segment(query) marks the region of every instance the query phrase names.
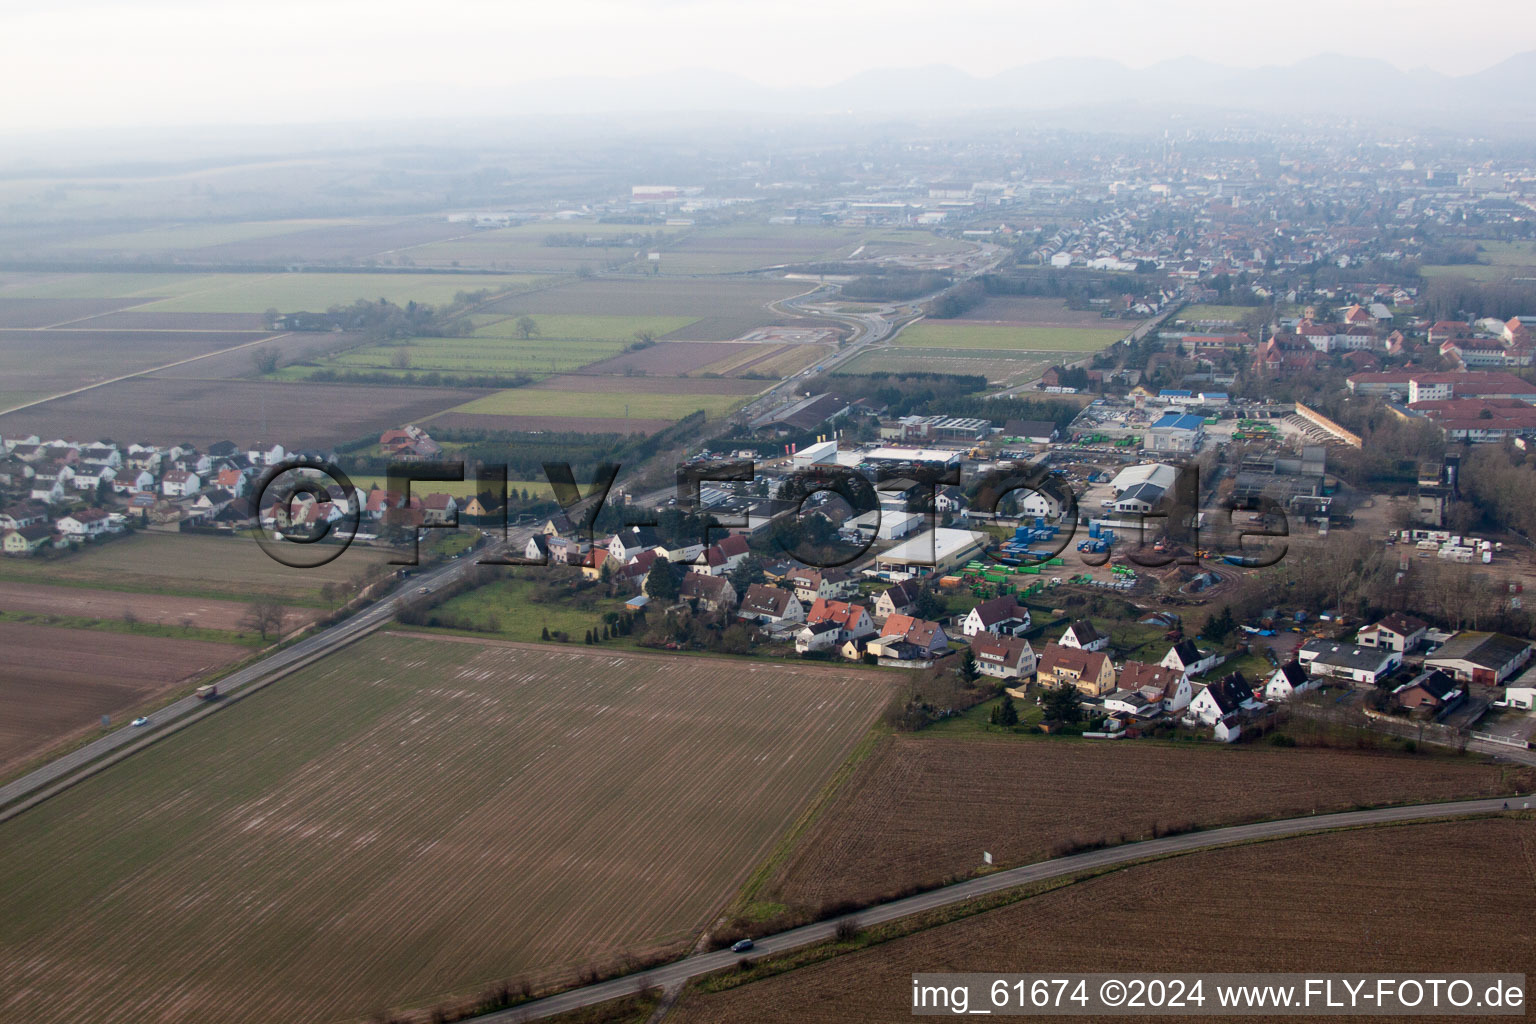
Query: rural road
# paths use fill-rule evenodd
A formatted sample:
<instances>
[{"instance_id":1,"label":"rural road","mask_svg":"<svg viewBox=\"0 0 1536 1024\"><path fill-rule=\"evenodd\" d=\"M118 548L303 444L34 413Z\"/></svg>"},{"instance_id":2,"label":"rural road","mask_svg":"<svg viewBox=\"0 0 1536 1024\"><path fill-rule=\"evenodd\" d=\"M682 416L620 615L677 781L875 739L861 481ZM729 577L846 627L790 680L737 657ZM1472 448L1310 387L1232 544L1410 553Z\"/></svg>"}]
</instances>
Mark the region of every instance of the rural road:
<instances>
[{"instance_id":1,"label":"rural road","mask_svg":"<svg viewBox=\"0 0 1536 1024\"><path fill-rule=\"evenodd\" d=\"M1154 857L1200 850L1233 843L1280 838L1323 830L1452 817L1531 807L1531 795L1363 810L1247 824L1144 841L1067 856L1017 867L757 939L751 957L778 954L834 938L839 923L852 918L865 927L975 899L1011 888ZM722 950L695 955L643 972L576 989L474 1019L485 1024L517 1024L617 999L651 986L668 987L735 965L743 955Z\"/></svg>"},{"instance_id":2,"label":"rural road","mask_svg":"<svg viewBox=\"0 0 1536 1024\"><path fill-rule=\"evenodd\" d=\"M445 563L409 577L374 604L340 622L218 680L221 698L338 648L391 620L402 602L421 586L438 586L454 581L476 563L469 557ZM43 791L57 784L62 788L72 774L103 757L153 735L164 726L193 713L210 707L209 703L189 695L153 713L150 728L121 727L0 787L0 821L22 811L24 806L9 806L30 797L26 806L53 793Z\"/></svg>"}]
</instances>

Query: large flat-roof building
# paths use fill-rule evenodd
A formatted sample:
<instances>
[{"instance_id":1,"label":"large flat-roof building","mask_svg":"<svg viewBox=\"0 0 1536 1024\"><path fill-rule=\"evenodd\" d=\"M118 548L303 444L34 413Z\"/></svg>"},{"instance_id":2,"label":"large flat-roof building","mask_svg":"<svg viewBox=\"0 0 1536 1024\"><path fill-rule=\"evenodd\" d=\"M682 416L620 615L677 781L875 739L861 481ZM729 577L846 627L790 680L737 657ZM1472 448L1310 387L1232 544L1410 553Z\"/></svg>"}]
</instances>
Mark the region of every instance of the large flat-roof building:
<instances>
[{"instance_id":1,"label":"large flat-roof building","mask_svg":"<svg viewBox=\"0 0 1536 1024\"><path fill-rule=\"evenodd\" d=\"M943 528L937 528L918 535L877 556L876 565L881 571L927 575L956 565L981 551L988 535L972 531Z\"/></svg>"}]
</instances>

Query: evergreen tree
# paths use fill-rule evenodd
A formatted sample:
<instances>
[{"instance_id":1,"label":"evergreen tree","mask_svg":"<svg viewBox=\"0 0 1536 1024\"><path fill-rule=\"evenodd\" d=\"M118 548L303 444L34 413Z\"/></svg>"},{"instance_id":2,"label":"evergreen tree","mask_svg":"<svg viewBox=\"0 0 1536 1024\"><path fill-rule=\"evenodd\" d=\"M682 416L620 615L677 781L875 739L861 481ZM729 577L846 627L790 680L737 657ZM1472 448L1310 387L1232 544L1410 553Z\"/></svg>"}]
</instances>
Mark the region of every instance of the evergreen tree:
<instances>
[{"instance_id":1,"label":"evergreen tree","mask_svg":"<svg viewBox=\"0 0 1536 1024\"><path fill-rule=\"evenodd\" d=\"M1016 707L1011 696L1005 693L1002 702L993 709L990 718L991 723L1010 728L1018 724L1019 719Z\"/></svg>"},{"instance_id":2,"label":"evergreen tree","mask_svg":"<svg viewBox=\"0 0 1536 1024\"><path fill-rule=\"evenodd\" d=\"M971 648L965 647L960 660L960 673L965 681L970 682L975 680L979 674L977 669L975 656Z\"/></svg>"},{"instance_id":3,"label":"evergreen tree","mask_svg":"<svg viewBox=\"0 0 1536 1024\"><path fill-rule=\"evenodd\" d=\"M546 641L550 640L550 634L547 626L543 626L541 633L541 639Z\"/></svg>"},{"instance_id":4,"label":"evergreen tree","mask_svg":"<svg viewBox=\"0 0 1536 1024\"><path fill-rule=\"evenodd\" d=\"M1069 684L1063 684L1050 690L1044 698L1044 705L1047 717L1054 721L1073 723L1081 719L1081 710L1079 706L1079 696L1075 688Z\"/></svg>"}]
</instances>

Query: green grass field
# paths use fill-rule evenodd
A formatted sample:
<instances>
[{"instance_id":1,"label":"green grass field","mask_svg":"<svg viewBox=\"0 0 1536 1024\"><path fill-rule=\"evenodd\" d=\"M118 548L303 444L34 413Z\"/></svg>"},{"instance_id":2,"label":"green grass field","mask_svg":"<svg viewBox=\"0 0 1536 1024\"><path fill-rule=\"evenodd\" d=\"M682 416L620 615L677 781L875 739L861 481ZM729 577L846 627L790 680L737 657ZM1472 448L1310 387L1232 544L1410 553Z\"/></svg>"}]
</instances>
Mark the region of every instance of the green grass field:
<instances>
[{"instance_id":1,"label":"green grass field","mask_svg":"<svg viewBox=\"0 0 1536 1024\"><path fill-rule=\"evenodd\" d=\"M536 589L531 579L513 578L493 583L445 602L438 610L442 614L462 617L483 628L493 625L497 627L491 634L508 641L539 642L546 627L552 634L563 631L580 643L586 630L594 628L601 630L605 613L621 614L625 611L622 599L593 597L588 608L577 608L568 603L535 603L529 599ZM629 639L614 639L613 646L629 646Z\"/></svg>"},{"instance_id":2,"label":"green grass field","mask_svg":"<svg viewBox=\"0 0 1536 1024\"><path fill-rule=\"evenodd\" d=\"M1265 307L1207 304L1195 304L1187 307L1178 313L1178 318L1187 322L1218 321L1235 324L1246 318L1268 308Z\"/></svg>"},{"instance_id":3,"label":"green grass field","mask_svg":"<svg viewBox=\"0 0 1536 1024\"><path fill-rule=\"evenodd\" d=\"M416 481L411 484L412 494L445 493L457 498L469 498L479 491L473 478L463 481ZM553 499L553 491L546 479L533 480L509 480L507 484L508 490L528 490L531 496ZM353 484L365 493L374 487L388 488L387 475L349 475Z\"/></svg>"},{"instance_id":4,"label":"green grass field","mask_svg":"<svg viewBox=\"0 0 1536 1024\"><path fill-rule=\"evenodd\" d=\"M403 351L412 371L439 371L447 373L523 373L534 375L565 372L617 354L624 348L624 342L541 338L525 340L493 337L470 337L466 338L416 338L399 345L363 347L346 351L324 361L323 365L339 369L390 369Z\"/></svg>"},{"instance_id":5,"label":"green grass field","mask_svg":"<svg viewBox=\"0 0 1536 1024\"><path fill-rule=\"evenodd\" d=\"M290 274L223 274L187 280L172 296L140 308L158 312L261 312L271 307L284 311L323 311L335 305L349 305L358 299L373 300L383 298L402 305L410 301L437 305L451 302L457 293L484 290L499 292L521 289L540 279L531 276L385 273L371 274L321 273L294 273Z\"/></svg>"},{"instance_id":6,"label":"green grass field","mask_svg":"<svg viewBox=\"0 0 1536 1024\"><path fill-rule=\"evenodd\" d=\"M522 388L502 391L454 408L449 412L502 415L565 417L593 417L609 419L678 419L702 408L710 418L721 418L746 401L742 396L703 394L663 394L559 391Z\"/></svg>"},{"instance_id":7,"label":"green grass field","mask_svg":"<svg viewBox=\"0 0 1536 1024\"><path fill-rule=\"evenodd\" d=\"M904 347L961 350L983 350L1025 352L1091 352L1104 348L1124 337L1128 331L1121 328L1018 327L950 321L922 320L904 329L897 337L897 343Z\"/></svg>"}]
</instances>

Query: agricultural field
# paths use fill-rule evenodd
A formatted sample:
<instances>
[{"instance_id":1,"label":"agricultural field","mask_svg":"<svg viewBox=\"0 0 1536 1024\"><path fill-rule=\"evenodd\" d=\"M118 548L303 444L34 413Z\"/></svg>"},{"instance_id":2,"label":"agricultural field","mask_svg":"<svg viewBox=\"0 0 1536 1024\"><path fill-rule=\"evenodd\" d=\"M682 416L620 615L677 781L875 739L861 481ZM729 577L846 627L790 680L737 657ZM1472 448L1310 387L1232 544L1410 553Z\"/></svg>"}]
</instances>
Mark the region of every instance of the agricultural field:
<instances>
[{"instance_id":1,"label":"agricultural field","mask_svg":"<svg viewBox=\"0 0 1536 1024\"><path fill-rule=\"evenodd\" d=\"M243 633L247 628L242 621L248 609L247 602L168 595L131 594L120 591L29 583L12 580L0 580L0 614L11 615L21 613L33 616L45 616L112 621L151 626ZM319 613L316 607L288 607L284 630L296 629L313 621Z\"/></svg>"},{"instance_id":2,"label":"agricultural field","mask_svg":"<svg viewBox=\"0 0 1536 1024\"><path fill-rule=\"evenodd\" d=\"M385 273L350 274L344 273L288 273L280 274L221 274L158 301L145 303L141 308L155 312L260 312L272 307L284 311L323 311L335 305L348 305L360 299L373 300L382 298L401 305L411 301L436 305L450 303L458 293L485 290L496 292L520 289L539 280L530 276Z\"/></svg>"},{"instance_id":3,"label":"agricultural field","mask_svg":"<svg viewBox=\"0 0 1536 1024\"><path fill-rule=\"evenodd\" d=\"M1245 319L1263 312L1267 312L1268 307L1207 304L1194 304L1186 307L1177 314L1176 319L1192 324L1204 323L1237 325Z\"/></svg>"},{"instance_id":4,"label":"agricultural field","mask_svg":"<svg viewBox=\"0 0 1536 1024\"><path fill-rule=\"evenodd\" d=\"M616 341L537 339L520 339L497 337L467 337L463 338L416 338L397 344L353 348L319 361L317 366L292 365L281 368L274 375L281 379L305 379L318 369L384 371L397 374L438 372L447 375L499 374L503 375L524 374L535 376L575 370L621 351L625 343ZM406 368L395 365L401 359L408 361Z\"/></svg>"},{"instance_id":5,"label":"agricultural field","mask_svg":"<svg viewBox=\"0 0 1536 1024\"><path fill-rule=\"evenodd\" d=\"M450 412L433 417L430 422L434 427L468 431L503 432L556 431L587 434L650 435L675 424L675 419L614 418L598 415L559 417Z\"/></svg>"},{"instance_id":6,"label":"agricultural field","mask_svg":"<svg viewBox=\"0 0 1536 1024\"><path fill-rule=\"evenodd\" d=\"M1038 327L1108 328L1120 322L1107 319L1093 310L1072 310L1063 299L1013 295L993 295L956 317L956 321L964 322L999 323Z\"/></svg>"},{"instance_id":7,"label":"agricultural field","mask_svg":"<svg viewBox=\"0 0 1536 1024\"><path fill-rule=\"evenodd\" d=\"M0 365L4 374L6 393L23 393L33 400L64 393L73 389L255 342L269 336L265 333L179 331L171 332L142 332L68 329L56 330L0 329Z\"/></svg>"},{"instance_id":8,"label":"agricultural field","mask_svg":"<svg viewBox=\"0 0 1536 1024\"><path fill-rule=\"evenodd\" d=\"M1536 772L1447 759L1306 749L1185 747L1155 743L1111 744L1018 737L987 738L897 735L888 739L864 762L761 894L762 899L814 908L832 899L874 899L913 884L932 884L977 870L982 850L991 851L998 865L1007 866L1044 859L1062 844L1150 837L1153 830L1192 824L1206 826L1382 804L1493 795L1533 788Z\"/></svg>"},{"instance_id":9,"label":"agricultural field","mask_svg":"<svg viewBox=\"0 0 1536 1024\"><path fill-rule=\"evenodd\" d=\"M451 413L539 417L548 417L552 422L567 416L616 419L660 419L674 421L701 409L713 420L727 415L741 404L742 397L733 395L676 393L629 393L562 391L518 388L498 392L454 408ZM547 429L561 429L552 423Z\"/></svg>"},{"instance_id":10,"label":"agricultural field","mask_svg":"<svg viewBox=\"0 0 1536 1024\"><path fill-rule=\"evenodd\" d=\"M328 565L310 569L291 568L273 560L253 541L244 538L172 533L142 532L128 538L100 544L56 558L0 558L0 584L48 584L53 588L84 588L88 595L107 590L119 593L141 621L154 622L162 618L179 623L185 610L180 604L174 617L167 611L172 605L160 603L165 598L190 598L211 609L210 601L248 601L257 596L272 597L292 606L326 608L320 589L327 583L345 584L371 567L385 564L389 552L354 545Z\"/></svg>"},{"instance_id":11,"label":"agricultural field","mask_svg":"<svg viewBox=\"0 0 1536 1024\"><path fill-rule=\"evenodd\" d=\"M748 278L699 279L635 276L581 280L512 297L491 305L487 310L515 317L526 314L538 319L542 316L559 315L645 317L688 317L694 321L660 338L666 341L728 341L756 327L784 322L785 317L769 308L768 303L808 292L813 286L810 282Z\"/></svg>"},{"instance_id":12,"label":"agricultural field","mask_svg":"<svg viewBox=\"0 0 1536 1024\"><path fill-rule=\"evenodd\" d=\"M0 1014L9 1019L73 1018L108 1024L164 1017L172 989L177 1019L240 1022L349 1020L474 992L499 979L567 980L588 965L610 966L622 953L683 952L847 754L885 701L885 685L866 672L807 665L742 665L605 651L383 634L250 697L0 826L0 976Z\"/></svg>"},{"instance_id":13,"label":"agricultural field","mask_svg":"<svg viewBox=\"0 0 1536 1024\"><path fill-rule=\"evenodd\" d=\"M982 350L956 351L886 347L864 352L839 369L839 373L864 374L879 372L904 373L946 373L984 376L993 385L1016 385L1038 379L1050 366L1081 357L1074 353L1013 353Z\"/></svg>"},{"instance_id":14,"label":"agricultural field","mask_svg":"<svg viewBox=\"0 0 1536 1024\"><path fill-rule=\"evenodd\" d=\"M667 1019L678 1024L874 1024L911 1015L911 975L929 971L1299 972L1341 969L1366 972L1524 972L1536 956L1536 876L1529 820L1494 819L1406 825L1293 838L1159 860L1039 891L1011 904L718 993L688 992ZM1440 871L1434 885L1404 884L1403 865L1503 865L1508 874L1495 886L1478 870ZM1241 912L1232 909L1236 891L1241 891ZM1167 1015L1163 1021L1208 1019Z\"/></svg>"},{"instance_id":15,"label":"agricultural field","mask_svg":"<svg viewBox=\"0 0 1536 1024\"><path fill-rule=\"evenodd\" d=\"M861 229L854 228L787 225L738 224L689 230L678 240L662 247L660 270L662 275L701 275L735 273L810 261L836 260L848 257L860 246Z\"/></svg>"},{"instance_id":16,"label":"agricultural field","mask_svg":"<svg viewBox=\"0 0 1536 1024\"><path fill-rule=\"evenodd\" d=\"M810 344L755 344L748 346L739 346L743 351L711 363L694 372L696 374L719 374L729 376L751 376L759 378L780 378L787 377L824 358L833 351L829 346Z\"/></svg>"},{"instance_id":17,"label":"agricultural field","mask_svg":"<svg viewBox=\"0 0 1536 1024\"><path fill-rule=\"evenodd\" d=\"M202 446L226 438L242 439L279 438L288 448L327 447L422 419L485 393L471 388L321 384L258 380L208 379L144 376L113 382L94 389L0 416L0 432L76 438L116 437L161 444L188 442Z\"/></svg>"},{"instance_id":18,"label":"agricultural field","mask_svg":"<svg viewBox=\"0 0 1536 1024\"><path fill-rule=\"evenodd\" d=\"M529 386L528 390L542 390L615 394L674 394L752 396L766 387L762 382L724 377L693 377L684 381L673 378L658 377L599 375L588 372L550 377Z\"/></svg>"},{"instance_id":19,"label":"agricultural field","mask_svg":"<svg viewBox=\"0 0 1536 1024\"><path fill-rule=\"evenodd\" d=\"M745 346L728 342L674 342L668 341L617 355L586 366L587 373L618 375L650 375L680 377L721 361L738 358L743 352Z\"/></svg>"},{"instance_id":20,"label":"agricultural field","mask_svg":"<svg viewBox=\"0 0 1536 1024\"><path fill-rule=\"evenodd\" d=\"M696 322L697 316L645 316L541 314L533 318L537 331L533 339L555 342L572 341L614 341L626 344L633 343L638 332L645 331L658 338ZM496 318L476 328L476 335L486 337L517 338L517 321L522 314Z\"/></svg>"},{"instance_id":21,"label":"agricultural field","mask_svg":"<svg viewBox=\"0 0 1536 1024\"><path fill-rule=\"evenodd\" d=\"M531 223L501 228L477 229L458 224L461 233L455 237L412 248L408 255L413 264L420 266L447 266L548 273L573 273L584 266L596 269L632 261L641 247L633 241L637 236L650 235L665 239L679 231L658 225L607 224L590 221L560 221ZM553 236L574 236L604 240L599 243L583 245L551 245L546 242Z\"/></svg>"},{"instance_id":22,"label":"agricultural field","mask_svg":"<svg viewBox=\"0 0 1536 1024\"><path fill-rule=\"evenodd\" d=\"M251 649L240 644L9 621L0 621L0 648L6 652L0 667L0 776L6 775L62 744L94 733L103 714L120 721L157 696L187 686L206 673L245 657Z\"/></svg>"},{"instance_id":23,"label":"agricultural field","mask_svg":"<svg viewBox=\"0 0 1536 1024\"><path fill-rule=\"evenodd\" d=\"M986 350L1008 352L1095 352L1117 342L1128 334L1129 330L1121 326L1101 327L1051 327L925 319L908 326L897 336L896 343L903 347L954 350Z\"/></svg>"},{"instance_id":24,"label":"agricultural field","mask_svg":"<svg viewBox=\"0 0 1536 1024\"><path fill-rule=\"evenodd\" d=\"M339 219L296 219L229 223L213 222L193 222L167 225L138 231L77 239L64 243L63 247L74 249L127 250L144 252L198 249L311 230L330 229L355 222Z\"/></svg>"}]
</instances>

